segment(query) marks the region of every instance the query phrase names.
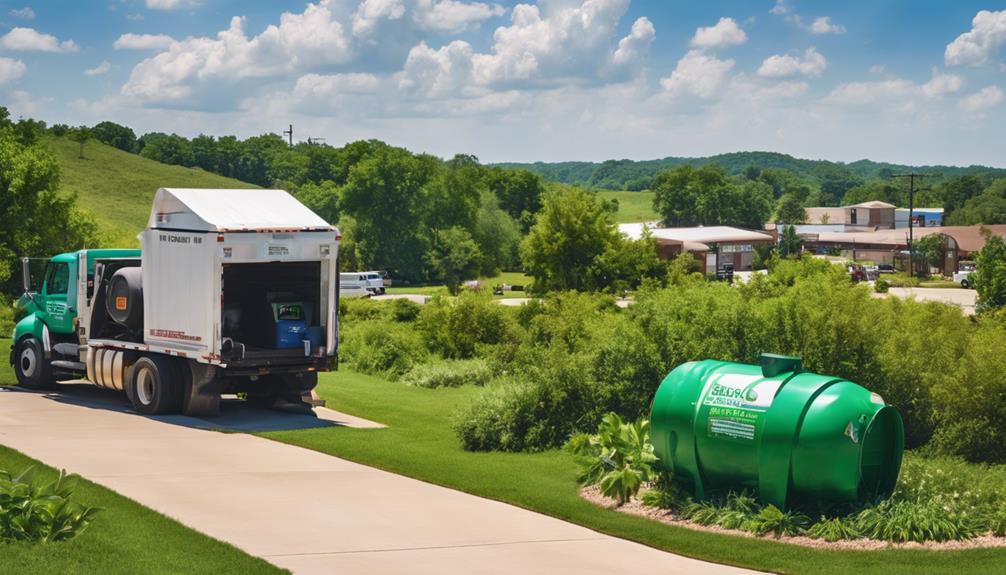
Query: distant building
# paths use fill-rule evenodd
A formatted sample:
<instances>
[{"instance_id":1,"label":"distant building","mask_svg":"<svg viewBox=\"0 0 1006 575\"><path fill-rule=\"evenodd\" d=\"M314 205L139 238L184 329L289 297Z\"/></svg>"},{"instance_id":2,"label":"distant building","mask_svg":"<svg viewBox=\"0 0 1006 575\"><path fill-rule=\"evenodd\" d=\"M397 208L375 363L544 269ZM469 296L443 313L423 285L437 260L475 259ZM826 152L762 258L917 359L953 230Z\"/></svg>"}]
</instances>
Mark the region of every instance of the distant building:
<instances>
[{"instance_id":1,"label":"distant building","mask_svg":"<svg viewBox=\"0 0 1006 575\"><path fill-rule=\"evenodd\" d=\"M722 264L732 264L736 271L752 270L754 249L756 245L775 244L773 236L767 233L726 226L708 226L677 228L661 228L657 222L622 224L618 226L620 232L633 240L642 238L645 228L656 242L660 258L672 259L682 253L690 253L705 264L707 273L712 275Z\"/></svg>"},{"instance_id":2,"label":"distant building","mask_svg":"<svg viewBox=\"0 0 1006 575\"><path fill-rule=\"evenodd\" d=\"M915 208L912 215L914 219L913 227L938 227L943 225L944 221L944 208ZM895 228L908 228L909 213L908 209L898 208L895 212Z\"/></svg>"},{"instance_id":3,"label":"distant building","mask_svg":"<svg viewBox=\"0 0 1006 575\"><path fill-rule=\"evenodd\" d=\"M895 215L896 207L891 204L879 201L871 201L853 205L838 207L814 207L806 208L807 217L806 225L824 225L837 227L836 231L863 231L867 229L893 229L895 225ZM804 233L797 229L798 233Z\"/></svg>"}]
</instances>

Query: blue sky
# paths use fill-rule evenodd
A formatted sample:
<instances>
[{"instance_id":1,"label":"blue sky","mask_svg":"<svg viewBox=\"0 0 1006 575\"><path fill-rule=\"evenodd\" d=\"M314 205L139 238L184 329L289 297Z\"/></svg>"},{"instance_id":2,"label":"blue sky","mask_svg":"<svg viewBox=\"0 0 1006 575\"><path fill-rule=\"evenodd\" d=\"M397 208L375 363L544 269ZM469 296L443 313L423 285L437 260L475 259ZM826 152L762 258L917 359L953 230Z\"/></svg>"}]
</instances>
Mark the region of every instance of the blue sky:
<instances>
[{"instance_id":1,"label":"blue sky","mask_svg":"<svg viewBox=\"0 0 1006 575\"><path fill-rule=\"evenodd\" d=\"M321 137L335 146L353 139L374 138L443 156L472 152L485 161L644 159L675 155L695 156L742 150L772 150L803 157L850 161L863 158L917 164L1006 164L1006 6L990 2L882 1L817 2L794 0L675 2L655 0L546 0L518 2L483 0L346 0L284 1L184 0L107 0L103 2L0 2L0 100L16 114L72 124L112 120L145 131L248 136L295 126L296 138Z\"/></svg>"}]
</instances>

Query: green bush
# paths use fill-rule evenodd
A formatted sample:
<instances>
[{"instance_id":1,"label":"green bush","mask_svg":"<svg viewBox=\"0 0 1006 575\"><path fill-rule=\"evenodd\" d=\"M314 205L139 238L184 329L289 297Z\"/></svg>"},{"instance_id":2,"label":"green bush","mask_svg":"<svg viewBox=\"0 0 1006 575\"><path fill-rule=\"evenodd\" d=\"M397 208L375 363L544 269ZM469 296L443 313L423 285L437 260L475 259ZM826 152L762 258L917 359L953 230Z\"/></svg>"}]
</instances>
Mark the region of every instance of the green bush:
<instances>
[{"instance_id":1,"label":"green bush","mask_svg":"<svg viewBox=\"0 0 1006 575\"><path fill-rule=\"evenodd\" d=\"M438 297L424 306L418 317L418 325L430 350L439 354L446 358L463 359L473 357L480 347L499 344L514 338L515 324L508 310L494 301L490 296L471 292L463 292L459 297L452 299Z\"/></svg>"},{"instance_id":2,"label":"green bush","mask_svg":"<svg viewBox=\"0 0 1006 575\"><path fill-rule=\"evenodd\" d=\"M0 541L54 542L72 539L85 530L98 509L80 505L70 501L77 479L76 475L67 475L62 471L55 481L43 483L34 479L34 468L30 467L17 476L0 470Z\"/></svg>"},{"instance_id":3,"label":"green bush","mask_svg":"<svg viewBox=\"0 0 1006 575\"><path fill-rule=\"evenodd\" d=\"M400 322L411 322L417 320L422 308L418 303L405 298L391 300L391 315L394 320Z\"/></svg>"},{"instance_id":4,"label":"green bush","mask_svg":"<svg viewBox=\"0 0 1006 575\"><path fill-rule=\"evenodd\" d=\"M807 535L812 538L824 540L828 542L834 542L842 540L850 540L859 538L862 536L854 520L838 517L833 518L822 518L807 530Z\"/></svg>"},{"instance_id":5,"label":"green bush","mask_svg":"<svg viewBox=\"0 0 1006 575\"><path fill-rule=\"evenodd\" d=\"M411 327L400 323L384 320L370 320L345 330L341 348L344 352L346 361L355 369L364 373L385 375L391 379L396 379L409 371L416 365L424 362L428 355L421 338Z\"/></svg>"},{"instance_id":6,"label":"green bush","mask_svg":"<svg viewBox=\"0 0 1006 575\"><path fill-rule=\"evenodd\" d=\"M486 385L492 378L492 372L486 360L480 359L473 359L469 360L452 360L416 365L403 377L403 382L409 385L427 388L456 387L467 384Z\"/></svg>"},{"instance_id":7,"label":"green bush","mask_svg":"<svg viewBox=\"0 0 1006 575\"><path fill-rule=\"evenodd\" d=\"M582 468L580 482L584 485L600 485L602 495L617 499L620 506L636 495L643 483L650 481L655 475L653 467L657 460L649 436L649 421L644 419L634 422L625 422L618 414L610 413L603 417L595 435L573 435L566 444L566 449L575 455Z\"/></svg>"},{"instance_id":8,"label":"green bush","mask_svg":"<svg viewBox=\"0 0 1006 575\"><path fill-rule=\"evenodd\" d=\"M792 510L784 512L773 505L767 505L742 523L741 528L759 535L772 534L778 539L783 535L793 536L803 534L810 523L809 519L806 515Z\"/></svg>"},{"instance_id":9,"label":"green bush","mask_svg":"<svg viewBox=\"0 0 1006 575\"><path fill-rule=\"evenodd\" d=\"M878 278L874 283L874 290L878 293L888 293L890 287L890 283L886 280L882 278Z\"/></svg>"}]
</instances>

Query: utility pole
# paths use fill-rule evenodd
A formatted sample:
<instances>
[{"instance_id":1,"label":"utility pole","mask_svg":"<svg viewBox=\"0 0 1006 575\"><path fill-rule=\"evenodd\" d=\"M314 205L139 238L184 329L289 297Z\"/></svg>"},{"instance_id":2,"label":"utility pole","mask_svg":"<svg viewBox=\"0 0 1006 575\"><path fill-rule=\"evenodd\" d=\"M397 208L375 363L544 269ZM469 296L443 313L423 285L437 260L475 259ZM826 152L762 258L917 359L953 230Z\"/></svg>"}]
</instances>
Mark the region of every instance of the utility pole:
<instances>
[{"instance_id":1,"label":"utility pole","mask_svg":"<svg viewBox=\"0 0 1006 575\"><path fill-rule=\"evenodd\" d=\"M936 174L906 173L908 174L895 174L890 177L895 178L908 178L910 183L909 190L909 206L908 229L908 244L909 258L908 273L909 277L913 277L914 263L914 237L913 233L914 219L914 194L916 190L915 185L916 179L921 180L926 177L930 177Z\"/></svg>"},{"instance_id":2,"label":"utility pole","mask_svg":"<svg viewBox=\"0 0 1006 575\"><path fill-rule=\"evenodd\" d=\"M293 128L292 124L290 124L288 130L283 131L283 135L287 135L288 137L289 147L293 148Z\"/></svg>"}]
</instances>

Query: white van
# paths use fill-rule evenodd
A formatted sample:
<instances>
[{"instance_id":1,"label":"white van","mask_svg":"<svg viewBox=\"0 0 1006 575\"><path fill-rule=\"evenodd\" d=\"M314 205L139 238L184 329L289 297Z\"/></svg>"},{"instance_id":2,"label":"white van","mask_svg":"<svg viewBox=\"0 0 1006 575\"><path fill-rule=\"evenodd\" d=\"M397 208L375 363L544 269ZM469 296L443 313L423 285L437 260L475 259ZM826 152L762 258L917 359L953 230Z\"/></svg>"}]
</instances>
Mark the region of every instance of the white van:
<instances>
[{"instance_id":1,"label":"white van","mask_svg":"<svg viewBox=\"0 0 1006 575\"><path fill-rule=\"evenodd\" d=\"M340 296L344 298L363 297L384 293L384 288L380 276L372 272L343 272L339 274Z\"/></svg>"}]
</instances>

